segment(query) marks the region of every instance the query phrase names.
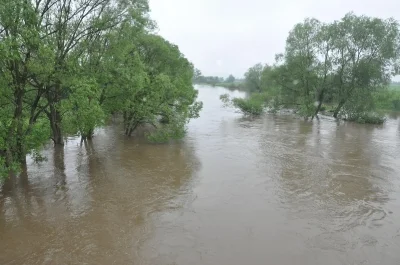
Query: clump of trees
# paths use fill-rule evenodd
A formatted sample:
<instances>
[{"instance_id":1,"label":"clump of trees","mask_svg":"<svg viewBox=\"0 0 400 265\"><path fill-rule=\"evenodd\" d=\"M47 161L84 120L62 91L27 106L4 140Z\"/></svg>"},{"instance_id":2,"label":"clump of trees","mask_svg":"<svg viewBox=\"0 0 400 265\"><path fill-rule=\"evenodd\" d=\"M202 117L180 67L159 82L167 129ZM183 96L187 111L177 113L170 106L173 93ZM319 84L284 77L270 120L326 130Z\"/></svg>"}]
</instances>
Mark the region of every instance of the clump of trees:
<instances>
[{"instance_id":1,"label":"clump of trees","mask_svg":"<svg viewBox=\"0 0 400 265\"><path fill-rule=\"evenodd\" d=\"M376 106L374 96L377 92L386 90L389 85L392 76L398 74L399 50L399 23L393 19L383 19L364 16L358 16L353 13L348 13L341 20L330 23L325 23L309 18L298 24L291 30L287 39L284 53L276 55L276 62L272 65L266 65L258 64L250 68L245 75L248 90L255 93L266 93L270 107L285 107L296 108L302 116L312 118L317 117L318 113L324 108L324 104L329 107L334 117L363 122L380 123L384 121L382 117L372 114Z\"/></svg>"},{"instance_id":2,"label":"clump of trees","mask_svg":"<svg viewBox=\"0 0 400 265\"><path fill-rule=\"evenodd\" d=\"M225 79L225 83L233 83L237 80L236 79L232 74L230 75Z\"/></svg>"},{"instance_id":3,"label":"clump of trees","mask_svg":"<svg viewBox=\"0 0 400 265\"><path fill-rule=\"evenodd\" d=\"M154 34L155 25L149 16L148 0L127 1L123 0L3 0L0 6L0 110L0 176L6 176L11 169L16 169L25 162L27 153L36 154L43 144L50 139L57 145L63 145L65 136L71 134L80 135L83 140L91 138L96 127L103 125L107 117L113 114L121 114L126 135L130 136L139 125L150 124L157 129L148 138L159 142L182 137L185 131L185 126L189 119L197 117L202 106L201 102L196 102L197 92L193 87L192 82L194 69L192 64L182 55L177 46Z\"/></svg>"}]
</instances>

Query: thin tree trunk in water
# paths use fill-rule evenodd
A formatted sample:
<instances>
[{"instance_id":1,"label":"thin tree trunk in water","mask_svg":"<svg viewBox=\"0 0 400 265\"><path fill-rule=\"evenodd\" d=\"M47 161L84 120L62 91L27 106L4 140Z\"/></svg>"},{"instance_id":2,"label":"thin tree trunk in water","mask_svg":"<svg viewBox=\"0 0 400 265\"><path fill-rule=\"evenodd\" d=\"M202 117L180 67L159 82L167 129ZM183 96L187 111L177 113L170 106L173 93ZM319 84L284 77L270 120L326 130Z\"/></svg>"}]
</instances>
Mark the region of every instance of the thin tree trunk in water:
<instances>
[{"instance_id":1,"label":"thin tree trunk in water","mask_svg":"<svg viewBox=\"0 0 400 265\"><path fill-rule=\"evenodd\" d=\"M52 139L55 145L64 145L64 141L63 141L61 125L62 120L61 113L53 106L55 105L50 105L50 111L48 117L49 119L52 132Z\"/></svg>"},{"instance_id":2,"label":"thin tree trunk in water","mask_svg":"<svg viewBox=\"0 0 400 265\"><path fill-rule=\"evenodd\" d=\"M321 110L322 102L320 101L317 106L316 110L313 116L312 115L312 120L313 120L315 116L318 120L319 119L318 116L319 111Z\"/></svg>"},{"instance_id":3,"label":"thin tree trunk in water","mask_svg":"<svg viewBox=\"0 0 400 265\"><path fill-rule=\"evenodd\" d=\"M324 91L325 93L324 88L320 93L318 97L318 104L315 112L313 116L312 117L312 121L314 117L317 117L318 119L318 114L321 109L324 97Z\"/></svg>"},{"instance_id":4,"label":"thin tree trunk in water","mask_svg":"<svg viewBox=\"0 0 400 265\"><path fill-rule=\"evenodd\" d=\"M26 164L26 153L24 140L24 136L23 125L22 121L19 121L17 128L17 132L16 147L17 158L18 162L22 164L22 165Z\"/></svg>"},{"instance_id":5,"label":"thin tree trunk in water","mask_svg":"<svg viewBox=\"0 0 400 265\"><path fill-rule=\"evenodd\" d=\"M126 130L126 135L130 137L136 128L138 127L139 123L140 122L137 122L133 124L132 122Z\"/></svg>"},{"instance_id":6,"label":"thin tree trunk in water","mask_svg":"<svg viewBox=\"0 0 400 265\"><path fill-rule=\"evenodd\" d=\"M125 129L127 125L127 113L125 110L123 113L123 123Z\"/></svg>"},{"instance_id":7,"label":"thin tree trunk in water","mask_svg":"<svg viewBox=\"0 0 400 265\"><path fill-rule=\"evenodd\" d=\"M338 115L340 111L345 103L345 101L343 100L341 101L340 101L334 112L333 116L334 118L338 118Z\"/></svg>"},{"instance_id":8,"label":"thin tree trunk in water","mask_svg":"<svg viewBox=\"0 0 400 265\"><path fill-rule=\"evenodd\" d=\"M88 135L87 133L86 137L88 140L92 140L93 139L94 129L90 129L88 132Z\"/></svg>"},{"instance_id":9,"label":"thin tree trunk in water","mask_svg":"<svg viewBox=\"0 0 400 265\"><path fill-rule=\"evenodd\" d=\"M24 164L26 163L26 156L24 142L23 120L23 116L22 118L23 112L23 102L24 92L21 88L18 93L16 95L16 107L15 111L14 118L15 119L17 124L16 127L16 143L15 150L14 150L16 158L19 163Z\"/></svg>"},{"instance_id":10,"label":"thin tree trunk in water","mask_svg":"<svg viewBox=\"0 0 400 265\"><path fill-rule=\"evenodd\" d=\"M131 127L128 134L129 138L131 136L134 130L134 129L135 128Z\"/></svg>"},{"instance_id":11,"label":"thin tree trunk in water","mask_svg":"<svg viewBox=\"0 0 400 265\"><path fill-rule=\"evenodd\" d=\"M7 148L5 153L6 163L7 166L11 166L15 161L22 164L26 163L25 148L24 143L23 120L23 104L24 90L18 88L14 94L15 102L15 106L13 118L8 131L6 143L7 144ZM15 142L12 140L15 136Z\"/></svg>"},{"instance_id":12,"label":"thin tree trunk in water","mask_svg":"<svg viewBox=\"0 0 400 265\"><path fill-rule=\"evenodd\" d=\"M49 110L51 111L46 112L50 122L50 126L52 131L52 139L55 145L64 145L61 125L62 123L62 116L60 112L57 107L61 100L62 93L61 88L61 83L58 79L54 85L48 87L47 98L49 105ZM61 69L60 63L56 68L56 70Z\"/></svg>"}]
</instances>

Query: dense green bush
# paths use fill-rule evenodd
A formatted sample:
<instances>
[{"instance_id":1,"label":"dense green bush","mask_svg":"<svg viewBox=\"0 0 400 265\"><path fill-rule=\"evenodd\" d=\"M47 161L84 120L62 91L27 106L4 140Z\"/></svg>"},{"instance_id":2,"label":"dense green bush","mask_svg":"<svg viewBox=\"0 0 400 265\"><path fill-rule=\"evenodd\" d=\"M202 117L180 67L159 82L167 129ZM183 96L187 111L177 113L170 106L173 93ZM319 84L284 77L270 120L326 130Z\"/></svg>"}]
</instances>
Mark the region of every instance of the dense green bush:
<instances>
[{"instance_id":1,"label":"dense green bush","mask_svg":"<svg viewBox=\"0 0 400 265\"><path fill-rule=\"evenodd\" d=\"M231 106L238 109L243 113L246 115L258 115L262 114L263 111L266 106L266 96L265 94L257 93L253 93L247 98L236 98L230 99L229 95L225 94L220 96L221 101L223 101L226 106L230 105Z\"/></svg>"},{"instance_id":2,"label":"dense green bush","mask_svg":"<svg viewBox=\"0 0 400 265\"><path fill-rule=\"evenodd\" d=\"M264 103L261 101L253 99L246 99L238 98L234 98L233 101L233 105L237 108L241 110L244 114L253 115L260 115L263 111Z\"/></svg>"}]
</instances>

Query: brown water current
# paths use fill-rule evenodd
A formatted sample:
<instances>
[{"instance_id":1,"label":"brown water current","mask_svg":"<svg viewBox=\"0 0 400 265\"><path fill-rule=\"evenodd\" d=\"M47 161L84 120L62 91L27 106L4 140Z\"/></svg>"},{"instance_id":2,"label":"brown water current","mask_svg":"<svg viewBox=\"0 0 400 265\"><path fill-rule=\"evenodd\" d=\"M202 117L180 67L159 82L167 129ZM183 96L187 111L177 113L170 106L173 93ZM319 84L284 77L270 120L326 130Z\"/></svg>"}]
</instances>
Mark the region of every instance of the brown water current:
<instances>
[{"instance_id":1,"label":"brown water current","mask_svg":"<svg viewBox=\"0 0 400 265\"><path fill-rule=\"evenodd\" d=\"M43 151L48 161L36 165L29 159L26 172L14 181L6 183L0 192L0 265L81 264L195 265L199 264L232 265L275 265L400 264L400 118L393 114L383 126L374 126L340 122L327 118L307 122L291 116L266 115L260 118L245 118L231 109L222 106L218 95L229 92L232 96L243 96L241 92L230 92L224 89L199 86L199 99L205 103L200 118L190 123L187 136L183 141L164 145L149 144L141 137L126 138L116 126L109 126L98 131L92 143L80 145L79 139L70 138L64 148L54 149L51 145Z\"/></svg>"}]
</instances>

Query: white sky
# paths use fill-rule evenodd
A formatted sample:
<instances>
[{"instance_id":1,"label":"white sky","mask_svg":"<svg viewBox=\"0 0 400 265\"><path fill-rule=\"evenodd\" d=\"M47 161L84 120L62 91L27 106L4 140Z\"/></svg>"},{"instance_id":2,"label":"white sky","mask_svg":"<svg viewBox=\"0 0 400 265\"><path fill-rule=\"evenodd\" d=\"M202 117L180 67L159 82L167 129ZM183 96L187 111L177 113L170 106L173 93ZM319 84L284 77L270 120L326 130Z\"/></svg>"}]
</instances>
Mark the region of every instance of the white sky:
<instances>
[{"instance_id":1,"label":"white sky","mask_svg":"<svg viewBox=\"0 0 400 265\"><path fill-rule=\"evenodd\" d=\"M261 0L150 0L151 16L157 23L159 27L159 34L179 46L183 54L205 75L215 75L227 77L230 73L240 78L247 69L258 62L267 63L273 63L275 54L283 52L286 38L288 33L295 24L302 21L307 17L314 17L322 21L331 21L342 18L347 12L353 11L358 15L362 14L384 18L392 17L400 20L400 0L303 0L277 0L273 1Z\"/></svg>"}]
</instances>

